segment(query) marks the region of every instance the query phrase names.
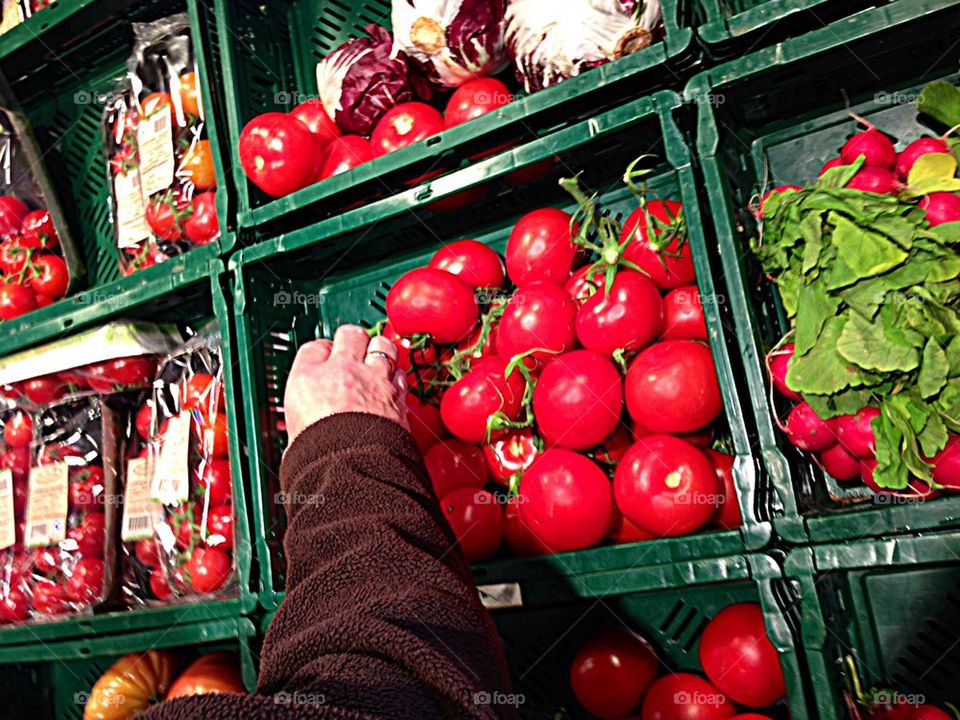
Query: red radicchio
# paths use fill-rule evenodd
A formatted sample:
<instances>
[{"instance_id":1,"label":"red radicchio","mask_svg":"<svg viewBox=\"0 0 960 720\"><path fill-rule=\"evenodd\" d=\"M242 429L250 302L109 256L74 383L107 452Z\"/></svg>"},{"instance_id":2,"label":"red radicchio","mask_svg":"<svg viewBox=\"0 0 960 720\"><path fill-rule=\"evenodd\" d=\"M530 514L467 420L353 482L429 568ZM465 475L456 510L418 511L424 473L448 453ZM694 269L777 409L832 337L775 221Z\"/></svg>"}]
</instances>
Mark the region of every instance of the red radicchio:
<instances>
[{"instance_id":1,"label":"red radicchio","mask_svg":"<svg viewBox=\"0 0 960 720\"><path fill-rule=\"evenodd\" d=\"M417 99L429 99L431 92L426 80L402 53L392 55L392 39L387 29L375 24L371 24L364 28L369 37L351 39L317 64L318 93L324 107L344 134L369 136L381 116L395 105Z\"/></svg>"},{"instance_id":2,"label":"red radicchio","mask_svg":"<svg viewBox=\"0 0 960 720\"><path fill-rule=\"evenodd\" d=\"M502 70L509 60L504 45L505 0L392 0L392 23L394 35L394 52L404 52L420 66L431 80L442 86L457 87L472 79L488 76Z\"/></svg>"},{"instance_id":3,"label":"red radicchio","mask_svg":"<svg viewBox=\"0 0 960 720\"><path fill-rule=\"evenodd\" d=\"M509 0L506 15L506 45L527 92L538 90L646 47L662 35L661 0Z\"/></svg>"}]
</instances>

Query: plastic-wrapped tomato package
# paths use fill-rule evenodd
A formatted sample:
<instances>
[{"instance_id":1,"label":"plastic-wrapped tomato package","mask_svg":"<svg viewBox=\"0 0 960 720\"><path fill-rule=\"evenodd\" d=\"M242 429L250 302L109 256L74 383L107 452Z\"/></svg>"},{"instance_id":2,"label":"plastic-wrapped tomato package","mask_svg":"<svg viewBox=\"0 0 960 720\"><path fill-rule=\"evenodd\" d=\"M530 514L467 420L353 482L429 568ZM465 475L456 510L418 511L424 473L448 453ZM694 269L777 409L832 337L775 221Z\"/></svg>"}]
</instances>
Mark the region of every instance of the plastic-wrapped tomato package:
<instances>
[{"instance_id":1,"label":"plastic-wrapped tomato package","mask_svg":"<svg viewBox=\"0 0 960 720\"><path fill-rule=\"evenodd\" d=\"M216 178L210 141L206 137L204 112L186 13L152 22L134 25L136 40L128 65L128 76L118 83L117 90L103 115L103 134L112 191L115 230L122 272L129 274L218 239L220 234L215 198Z\"/></svg>"},{"instance_id":2,"label":"plastic-wrapped tomato package","mask_svg":"<svg viewBox=\"0 0 960 720\"><path fill-rule=\"evenodd\" d=\"M49 305L77 289L82 284L84 269L50 182L44 171L40 153L25 119L14 111L0 108L0 157L5 158L0 168L0 321L13 319L38 308ZM0 87L0 97L6 95Z\"/></svg>"},{"instance_id":3,"label":"plastic-wrapped tomato package","mask_svg":"<svg viewBox=\"0 0 960 720\"><path fill-rule=\"evenodd\" d=\"M236 590L233 555L234 540L231 469L228 453L228 443L219 331L209 330L199 334L186 343L183 349L163 360L154 387L151 412L150 452L154 458L151 498L162 505L162 519L155 524L156 552L159 563L151 573L150 585L153 596L178 598L209 594L226 595ZM142 549L150 561L151 548ZM156 567L162 567L163 575L156 571Z\"/></svg>"},{"instance_id":4,"label":"plastic-wrapped tomato package","mask_svg":"<svg viewBox=\"0 0 960 720\"><path fill-rule=\"evenodd\" d=\"M27 558L23 542L34 418L28 410L18 407L9 407L0 413L0 503L0 623L21 622L29 617L29 597L27 587Z\"/></svg>"}]
</instances>

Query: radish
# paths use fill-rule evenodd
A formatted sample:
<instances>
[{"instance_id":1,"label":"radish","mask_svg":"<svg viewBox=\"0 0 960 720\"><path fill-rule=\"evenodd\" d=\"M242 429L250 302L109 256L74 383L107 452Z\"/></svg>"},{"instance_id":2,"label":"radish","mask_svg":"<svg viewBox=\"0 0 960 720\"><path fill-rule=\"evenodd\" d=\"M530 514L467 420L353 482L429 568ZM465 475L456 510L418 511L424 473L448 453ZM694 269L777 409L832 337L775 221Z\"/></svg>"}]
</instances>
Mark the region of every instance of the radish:
<instances>
[{"instance_id":1,"label":"radish","mask_svg":"<svg viewBox=\"0 0 960 720\"><path fill-rule=\"evenodd\" d=\"M835 157L825 163L822 167L817 176L820 177L830 170L836 167L842 166L846 164L841 157Z\"/></svg>"},{"instance_id":2,"label":"radish","mask_svg":"<svg viewBox=\"0 0 960 720\"><path fill-rule=\"evenodd\" d=\"M913 166L919 157L928 154L953 154L950 146L941 138L921 137L911 143L898 154L895 166L895 172L899 179L906 181Z\"/></svg>"},{"instance_id":3,"label":"radish","mask_svg":"<svg viewBox=\"0 0 960 720\"><path fill-rule=\"evenodd\" d=\"M789 413L786 423L786 431L791 443L796 447L802 450L813 451L824 451L837 443L833 419L825 420L819 417L807 402L800 402Z\"/></svg>"},{"instance_id":4,"label":"radish","mask_svg":"<svg viewBox=\"0 0 960 720\"><path fill-rule=\"evenodd\" d=\"M935 455L932 462L933 466L932 474L934 482L949 489L960 489L960 435L952 435L948 440L945 448Z\"/></svg>"},{"instance_id":5,"label":"radish","mask_svg":"<svg viewBox=\"0 0 960 720\"><path fill-rule=\"evenodd\" d=\"M880 194L890 194L896 192L897 186L896 178L890 170L884 168L863 166L846 185L846 189L852 189Z\"/></svg>"},{"instance_id":6,"label":"radish","mask_svg":"<svg viewBox=\"0 0 960 720\"><path fill-rule=\"evenodd\" d=\"M846 164L853 164L860 156L864 156L864 166L892 170L896 157L896 153L893 142L884 134L874 127L870 127L865 131L855 134L845 143L841 150L841 159Z\"/></svg>"},{"instance_id":7,"label":"radish","mask_svg":"<svg viewBox=\"0 0 960 720\"><path fill-rule=\"evenodd\" d=\"M931 227L950 222L960 221L960 196L954 193L946 192L932 192L923 198L919 204L920 208L925 211L926 219Z\"/></svg>"},{"instance_id":8,"label":"radish","mask_svg":"<svg viewBox=\"0 0 960 720\"><path fill-rule=\"evenodd\" d=\"M873 419L880 415L880 410L874 407L868 406L851 415L843 415L835 418L835 427L840 444L849 452L858 458L863 459L874 457L876 450L876 443L872 423Z\"/></svg>"},{"instance_id":9,"label":"radish","mask_svg":"<svg viewBox=\"0 0 960 720\"><path fill-rule=\"evenodd\" d=\"M917 478L910 478L906 490L892 490L879 487L874 478L874 472L878 464L873 458L861 461L860 470L861 479L868 488L877 494L902 498L909 500L926 500L938 497L939 493L935 491L925 482Z\"/></svg>"},{"instance_id":10,"label":"radish","mask_svg":"<svg viewBox=\"0 0 960 720\"><path fill-rule=\"evenodd\" d=\"M773 384L777 391L784 397L790 400L799 400L801 395L788 387L786 383L786 377L788 364L794 353L795 349L795 344L791 342L786 344L781 347L770 352L767 357L767 364Z\"/></svg>"},{"instance_id":11,"label":"radish","mask_svg":"<svg viewBox=\"0 0 960 720\"><path fill-rule=\"evenodd\" d=\"M767 199L774 193L782 193L788 191L795 191L802 190L802 187L794 184L788 184L775 187L765 193L762 197L759 205L759 209L757 213L757 217L762 220L763 218L763 207Z\"/></svg>"},{"instance_id":12,"label":"radish","mask_svg":"<svg viewBox=\"0 0 960 720\"><path fill-rule=\"evenodd\" d=\"M837 481L848 481L860 477L860 460L846 450L839 443L822 452L820 458L824 470Z\"/></svg>"}]
</instances>

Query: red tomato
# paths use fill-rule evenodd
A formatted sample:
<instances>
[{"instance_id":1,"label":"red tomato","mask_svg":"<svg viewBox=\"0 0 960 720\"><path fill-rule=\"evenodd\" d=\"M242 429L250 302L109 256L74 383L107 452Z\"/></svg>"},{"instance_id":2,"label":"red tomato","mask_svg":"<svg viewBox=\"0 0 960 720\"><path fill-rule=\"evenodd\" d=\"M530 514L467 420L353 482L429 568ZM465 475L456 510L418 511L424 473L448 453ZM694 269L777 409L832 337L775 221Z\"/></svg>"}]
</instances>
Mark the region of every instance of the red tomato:
<instances>
[{"instance_id":1,"label":"red tomato","mask_svg":"<svg viewBox=\"0 0 960 720\"><path fill-rule=\"evenodd\" d=\"M722 609L706 626L700 640L699 658L707 676L719 689L738 703L752 707L766 707L774 704L785 696L785 682L777 651L767 637L761 607L755 603L738 603Z\"/></svg>"},{"instance_id":2,"label":"red tomato","mask_svg":"<svg viewBox=\"0 0 960 720\"><path fill-rule=\"evenodd\" d=\"M178 191L168 191L156 194L148 204L145 213L145 218L150 228L156 236L164 240L175 241L182 239L183 235L183 221L190 208L190 202Z\"/></svg>"},{"instance_id":3,"label":"red tomato","mask_svg":"<svg viewBox=\"0 0 960 720\"><path fill-rule=\"evenodd\" d=\"M480 443L486 439L488 420L496 413L501 413L511 420L516 420L519 416L526 382L516 369L507 379L504 374L508 363L499 356L478 361L470 371L447 390L441 401L441 416L444 424L453 435L468 442Z\"/></svg>"},{"instance_id":4,"label":"red tomato","mask_svg":"<svg viewBox=\"0 0 960 720\"><path fill-rule=\"evenodd\" d=\"M506 250L506 266L508 275L515 285L519 286L539 280L547 280L560 283L566 282L576 260L579 248L571 241L580 229L567 212L553 208L544 208L527 213L517 222L510 234Z\"/></svg>"},{"instance_id":5,"label":"red tomato","mask_svg":"<svg viewBox=\"0 0 960 720\"><path fill-rule=\"evenodd\" d=\"M50 404L61 398L65 394L67 389L59 378L53 375L46 375L23 382L19 387L24 396L33 403L41 406Z\"/></svg>"},{"instance_id":6,"label":"red tomato","mask_svg":"<svg viewBox=\"0 0 960 720\"><path fill-rule=\"evenodd\" d=\"M30 212L27 206L20 200L12 196L0 196L0 236L8 236L20 233L22 228L23 221Z\"/></svg>"},{"instance_id":7,"label":"red tomato","mask_svg":"<svg viewBox=\"0 0 960 720\"><path fill-rule=\"evenodd\" d=\"M430 335L434 341L443 344L457 342L469 334L477 324L479 309L473 288L454 274L431 268L417 268L406 273L394 283L387 295L386 304L387 317L395 330L402 335L409 337L423 333Z\"/></svg>"},{"instance_id":8,"label":"red tomato","mask_svg":"<svg viewBox=\"0 0 960 720\"><path fill-rule=\"evenodd\" d=\"M462 488L483 488L488 478L487 465L480 447L457 439L448 439L434 444L423 454L424 461L436 498L443 498L455 490Z\"/></svg>"},{"instance_id":9,"label":"red tomato","mask_svg":"<svg viewBox=\"0 0 960 720\"><path fill-rule=\"evenodd\" d=\"M44 465L61 462L69 458L83 458L84 454L77 447L63 443L52 443L44 446L39 456L37 461L39 465ZM70 464L81 465L83 461Z\"/></svg>"},{"instance_id":10,"label":"red tomato","mask_svg":"<svg viewBox=\"0 0 960 720\"><path fill-rule=\"evenodd\" d=\"M419 367L434 366L438 361L438 354L435 346L427 342L420 342L415 349L414 342L398 333L388 321L383 328L383 336L392 341L397 348L398 352L397 368L405 372L409 371L415 366Z\"/></svg>"},{"instance_id":11,"label":"red tomato","mask_svg":"<svg viewBox=\"0 0 960 720\"><path fill-rule=\"evenodd\" d=\"M617 465L628 450L634 443L634 436L630 429L621 423L604 439L604 441L593 451L594 459L608 465Z\"/></svg>"},{"instance_id":12,"label":"red tomato","mask_svg":"<svg viewBox=\"0 0 960 720\"><path fill-rule=\"evenodd\" d=\"M551 448L539 456L523 476L520 487L520 518L537 538L557 551L577 550L597 544L606 536L610 523L613 505L610 483L603 471L586 457L565 449Z\"/></svg>"},{"instance_id":13,"label":"red tomato","mask_svg":"<svg viewBox=\"0 0 960 720\"><path fill-rule=\"evenodd\" d=\"M32 598L34 610L45 615L56 615L65 613L71 610L64 592L61 586L49 580L38 580L32 587L33 596Z\"/></svg>"},{"instance_id":14,"label":"red tomato","mask_svg":"<svg viewBox=\"0 0 960 720\"><path fill-rule=\"evenodd\" d=\"M583 303L577 315L576 326L577 338L584 347L611 357L616 350L637 351L647 346L660 335L664 319L664 307L657 287L648 279L639 273L627 270L618 272L608 294L603 286Z\"/></svg>"},{"instance_id":15,"label":"red tomato","mask_svg":"<svg viewBox=\"0 0 960 720\"><path fill-rule=\"evenodd\" d=\"M710 348L700 342L685 340L659 342L642 351L630 366L625 379L625 395L627 408L632 418L647 430L666 433L684 433L696 431L710 424L723 411L723 402Z\"/></svg>"},{"instance_id":16,"label":"red tomato","mask_svg":"<svg viewBox=\"0 0 960 720\"><path fill-rule=\"evenodd\" d=\"M604 273L591 264L575 270L565 283L564 288L570 296L578 301L578 306L582 306L591 296L604 286Z\"/></svg>"},{"instance_id":17,"label":"red tomato","mask_svg":"<svg viewBox=\"0 0 960 720\"><path fill-rule=\"evenodd\" d=\"M541 435L551 444L576 450L585 450L599 444L618 426L623 408L623 392L620 372L611 360L592 350L580 350L562 354L548 364L538 379L533 395L533 411Z\"/></svg>"},{"instance_id":18,"label":"red tomato","mask_svg":"<svg viewBox=\"0 0 960 720\"><path fill-rule=\"evenodd\" d=\"M0 288L0 320L11 320L23 315L37 307L37 302L35 292L27 287L12 283L1 283Z\"/></svg>"},{"instance_id":19,"label":"red tomato","mask_svg":"<svg viewBox=\"0 0 960 720\"><path fill-rule=\"evenodd\" d=\"M241 134L238 151L240 163L247 177L264 192L274 197L284 196L310 185L317 179L323 156L323 146L321 140L296 118L284 113L270 112L256 117L245 126Z\"/></svg>"},{"instance_id":20,"label":"red tomato","mask_svg":"<svg viewBox=\"0 0 960 720\"><path fill-rule=\"evenodd\" d=\"M209 506L215 506L230 502L232 495L231 468L228 460L215 457L203 463L202 472L197 480L197 494L200 498L209 497Z\"/></svg>"},{"instance_id":21,"label":"red tomato","mask_svg":"<svg viewBox=\"0 0 960 720\"><path fill-rule=\"evenodd\" d=\"M421 401L414 393L406 393L407 419L410 426L410 431L417 445L422 452L426 451L430 446L447 435L446 429L442 422L440 410L434 405Z\"/></svg>"},{"instance_id":22,"label":"red tomato","mask_svg":"<svg viewBox=\"0 0 960 720\"><path fill-rule=\"evenodd\" d=\"M429 105L419 102L399 103L383 114L371 134L370 143L373 157L378 157L403 148L441 132L445 127L443 117L439 111Z\"/></svg>"},{"instance_id":23,"label":"red tomato","mask_svg":"<svg viewBox=\"0 0 960 720\"><path fill-rule=\"evenodd\" d=\"M71 468L69 474L69 504L71 512L96 509L103 501L104 483L104 473L102 467L95 465Z\"/></svg>"},{"instance_id":24,"label":"red tomato","mask_svg":"<svg viewBox=\"0 0 960 720\"><path fill-rule=\"evenodd\" d=\"M30 554L30 560L33 564L35 570L41 574L46 575L50 575L59 571L63 557L58 547L39 547L34 549Z\"/></svg>"},{"instance_id":25,"label":"red tomato","mask_svg":"<svg viewBox=\"0 0 960 720\"><path fill-rule=\"evenodd\" d=\"M181 389L181 408L211 413L224 410L224 392L222 386L214 375L204 372L197 372L188 379Z\"/></svg>"},{"instance_id":26,"label":"red tomato","mask_svg":"<svg viewBox=\"0 0 960 720\"><path fill-rule=\"evenodd\" d=\"M32 251L22 245L19 236L11 236L0 242L0 268L7 274L11 276L18 275L23 271L27 264Z\"/></svg>"},{"instance_id":27,"label":"red tomato","mask_svg":"<svg viewBox=\"0 0 960 720\"><path fill-rule=\"evenodd\" d=\"M696 275L689 242L683 230L662 249L650 242L646 221L647 215L642 208L637 208L624 223L620 237L621 244L632 237L622 255L623 259L633 262L646 272L659 288L668 289L694 283ZM676 225L682 214L682 206L679 202L654 200L646 204L655 238L660 242L660 236L665 232L672 234L678 230L665 228L661 225Z\"/></svg>"},{"instance_id":28,"label":"red tomato","mask_svg":"<svg viewBox=\"0 0 960 720\"><path fill-rule=\"evenodd\" d=\"M680 439L667 435L652 435L641 439L626 453L615 473L614 488L617 505L627 518L642 528L659 536L678 536L690 533L704 526L714 514L721 487L716 471L709 459L702 451Z\"/></svg>"},{"instance_id":29,"label":"red tomato","mask_svg":"<svg viewBox=\"0 0 960 720\"><path fill-rule=\"evenodd\" d=\"M531 532L519 515L520 498L516 495L511 495L506 503L504 515L504 536L508 551L512 556L525 557L551 554L555 551L541 541Z\"/></svg>"},{"instance_id":30,"label":"red tomato","mask_svg":"<svg viewBox=\"0 0 960 720\"><path fill-rule=\"evenodd\" d=\"M232 563L229 555L218 547L196 547L193 552L186 566L189 577L188 583L192 589L201 593L210 593L215 592L224 586L232 573Z\"/></svg>"},{"instance_id":31,"label":"red tomato","mask_svg":"<svg viewBox=\"0 0 960 720\"><path fill-rule=\"evenodd\" d=\"M27 470L20 472L14 469L10 469L13 475L13 488L14 510L15 518L19 520L23 518L25 513L28 495ZM0 456L1 461L4 456ZM0 467L4 467L1 463Z\"/></svg>"},{"instance_id":32,"label":"red tomato","mask_svg":"<svg viewBox=\"0 0 960 720\"><path fill-rule=\"evenodd\" d=\"M446 518L456 536L461 550L469 562L479 562L490 558L495 555L503 539L503 513L500 505L494 495L485 490L469 487L462 487L444 496L440 504Z\"/></svg>"},{"instance_id":33,"label":"red tomato","mask_svg":"<svg viewBox=\"0 0 960 720\"><path fill-rule=\"evenodd\" d=\"M152 401L148 400L140 407L137 413L135 422L137 431L142 439L147 440L150 438L151 430L153 419L153 412Z\"/></svg>"},{"instance_id":34,"label":"red tomato","mask_svg":"<svg viewBox=\"0 0 960 720\"><path fill-rule=\"evenodd\" d=\"M160 556L158 544L156 540L152 538L137 541L134 548L134 552L138 560L144 565L148 567L154 567L158 565Z\"/></svg>"},{"instance_id":35,"label":"red tomato","mask_svg":"<svg viewBox=\"0 0 960 720\"><path fill-rule=\"evenodd\" d=\"M688 673L675 673L659 678L649 688L642 704L642 720L725 720L734 716L736 712L733 701L704 679Z\"/></svg>"},{"instance_id":36,"label":"red tomato","mask_svg":"<svg viewBox=\"0 0 960 720\"><path fill-rule=\"evenodd\" d=\"M216 693L246 693L247 691L243 683L239 661L236 655L222 650L204 655L187 667L177 678L166 695L165 700L189 696Z\"/></svg>"},{"instance_id":37,"label":"red tomato","mask_svg":"<svg viewBox=\"0 0 960 720\"><path fill-rule=\"evenodd\" d=\"M152 384L157 368L157 358L150 356L119 358L99 363L88 365L86 369L89 386L99 392L110 392L125 388L145 388Z\"/></svg>"},{"instance_id":38,"label":"red tomato","mask_svg":"<svg viewBox=\"0 0 960 720\"><path fill-rule=\"evenodd\" d=\"M621 544L645 541L657 539L656 535L641 528L627 518L615 507L612 516L611 524L607 534L607 539L616 544Z\"/></svg>"},{"instance_id":39,"label":"red tomato","mask_svg":"<svg viewBox=\"0 0 960 720\"><path fill-rule=\"evenodd\" d=\"M444 113L444 118L447 128L452 127L476 118L512 102L513 96L505 84L493 78L479 78L465 82L453 92L446 106Z\"/></svg>"},{"instance_id":40,"label":"red tomato","mask_svg":"<svg viewBox=\"0 0 960 720\"><path fill-rule=\"evenodd\" d=\"M650 646L644 639L623 627L615 627L598 632L579 648L570 669L570 684L579 703L592 715L602 718L621 718L637 706L646 690L656 677L658 669L658 660Z\"/></svg>"},{"instance_id":41,"label":"red tomato","mask_svg":"<svg viewBox=\"0 0 960 720\"><path fill-rule=\"evenodd\" d=\"M3 433L4 439L8 447L13 448L20 448L29 447L33 436L33 422L29 414L22 411L17 411L8 418L4 424Z\"/></svg>"},{"instance_id":42,"label":"red tomato","mask_svg":"<svg viewBox=\"0 0 960 720\"><path fill-rule=\"evenodd\" d=\"M738 500L738 493L736 488L733 470L735 459L732 455L707 448L705 452L713 465L722 488L721 501L713 520L722 527L729 529L734 529L740 527L742 523L742 517Z\"/></svg>"},{"instance_id":43,"label":"red tomato","mask_svg":"<svg viewBox=\"0 0 960 720\"><path fill-rule=\"evenodd\" d=\"M170 596L172 592L167 580L164 568L157 566L151 571L149 581L150 589L155 598L162 600Z\"/></svg>"},{"instance_id":44,"label":"red tomato","mask_svg":"<svg viewBox=\"0 0 960 720\"><path fill-rule=\"evenodd\" d=\"M207 546L230 552L234 546L234 532L232 507L228 505L219 505L210 509L207 514L206 529L204 541Z\"/></svg>"},{"instance_id":45,"label":"red tomato","mask_svg":"<svg viewBox=\"0 0 960 720\"><path fill-rule=\"evenodd\" d=\"M485 200L489 194L490 189L489 185L478 185L452 194L433 201L424 206L425 209L435 213L450 213L473 207ZM431 178L423 175L414 182L423 182ZM439 174L440 170L431 176Z\"/></svg>"},{"instance_id":46,"label":"red tomato","mask_svg":"<svg viewBox=\"0 0 960 720\"><path fill-rule=\"evenodd\" d=\"M341 132L326 110L322 102L318 99L308 99L291 110L290 114L304 124L319 140L322 148L326 148L329 144L341 136Z\"/></svg>"},{"instance_id":47,"label":"red tomato","mask_svg":"<svg viewBox=\"0 0 960 720\"><path fill-rule=\"evenodd\" d=\"M34 268L28 275L29 285L35 293L54 299L60 299L66 295L69 283L69 273L64 259L56 255L44 254L35 258L33 262Z\"/></svg>"},{"instance_id":48,"label":"red tomato","mask_svg":"<svg viewBox=\"0 0 960 720\"><path fill-rule=\"evenodd\" d=\"M83 557L74 566L65 584L65 594L72 601L82 604L92 604L100 598L104 590L104 564L102 560L90 557Z\"/></svg>"},{"instance_id":49,"label":"red tomato","mask_svg":"<svg viewBox=\"0 0 960 720\"><path fill-rule=\"evenodd\" d=\"M188 240L195 244L200 246L208 244L219 238L220 230L216 204L216 192L204 192L194 195L192 202L192 211L189 217L183 223L184 232Z\"/></svg>"},{"instance_id":50,"label":"red tomato","mask_svg":"<svg viewBox=\"0 0 960 720\"><path fill-rule=\"evenodd\" d=\"M448 272L457 276L473 288L502 288L505 279L503 262L499 255L490 247L475 240L467 239L445 245L433 255L427 267Z\"/></svg>"},{"instance_id":51,"label":"red tomato","mask_svg":"<svg viewBox=\"0 0 960 720\"><path fill-rule=\"evenodd\" d=\"M212 421L207 416L202 416L198 419L194 415L193 430L200 443L201 451L205 456L216 458L226 458L229 454L228 421L226 415L221 412L216 415Z\"/></svg>"},{"instance_id":52,"label":"red tomato","mask_svg":"<svg viewBox=\"0 0 960 720\"><path fill-rule=\"evenodd\" d=\"M560 286L553 283L539 281L519 287L509 301L499 324L495 343L497 354L508 360L518 355L533 351L531 358L544 363L553 356L575 348L575 329L577 304Z\"/></svg>"},{"instance_id":53,"label":"red tomato","mask_svg":"<svg viewBox=\"0 0 960 720\"><path fill-rule=\"evenodd\" d=\"M513 476L526 470L533 462L540 453L535 437L529 428L508 431L504 433L494 435L490 442L483 445L483 452L492 480L505 485L509 484Z\"/></svg>"},{"instance_id":54,"label":"red tomato","mask_svg":"<svg viewBox=\"0 0 960 720\"><path fill-rule=\"evenodd\" d=\"M52 248L59 245L59 240L53 220L48 210L36 210L27 214L23 219L20 243L22 247L33 248Z\"/></svg>"},{"instance_id":55,"label":"red tomato","mask_svg":"<svg viewBox=\"0 0 960 720\"><path fill-rule=\"evenodd\" d=\"M373 159L373 152L369 142L362 137L354 135L345 135L332 141L327 148L325 158L321 167L318 179L326 179L346 172Z\"/></svg>"},{"instance_id":56,"label":"red tomato","mask_svg":"<svg viewBox=\"0 0 960 720\"><path fill-rule=\"evenodd\" d=\"M55 303L56 299L44 295L38 294L36 297L36 305L38 309L41 308L47 307Z\"/></svg>"},{"instance_id":57,"label":"red tomato","mask_svg":"<svg viewBox=\"0 0 960 720\"><path fill-rule=\"evenodd\" d=\"M100 558L104 555L105 533L105 517L103 512L87 512L79 523L67 531L67 538L74 540L78 546L78 550L83 556Z\"/></svg>"},{"instance_id":58,"label":"red tomato","mask_svg":"<svg viewBox=\"0 0 960 720\"><path fill-rule=\"evenodd\" d=\"M0 589L0 618L8 622L15 623L21 622L25 620L29 617L29 602L27 595L19 584L12 584L5 589Z\"/></svg>"},{"instance_id":59,"label":"red tomato","mask_svg":"<svg viewBox=\"0 0 960 720\"><path fill-rule=\"evenodd\" d=\"M663 339L686 339L708 341L708 335L699 290L696 285L688 285L673 289L663 297L664 319Z\"/></svg>"}]
</instances>

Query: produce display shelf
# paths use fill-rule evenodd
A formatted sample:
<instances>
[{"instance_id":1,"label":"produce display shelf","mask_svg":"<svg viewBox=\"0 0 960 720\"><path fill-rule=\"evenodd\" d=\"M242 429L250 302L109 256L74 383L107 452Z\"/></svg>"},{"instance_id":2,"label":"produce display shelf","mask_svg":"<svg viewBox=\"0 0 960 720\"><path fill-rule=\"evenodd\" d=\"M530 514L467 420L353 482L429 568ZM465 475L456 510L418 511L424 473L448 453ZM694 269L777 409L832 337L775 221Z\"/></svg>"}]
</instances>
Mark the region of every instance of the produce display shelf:
<instances>
[{"instance_id":1,"label":"produce display shelf","mask_svg":"<svg viewBox=\"0 0 960 720\"><path fill-rule=\"evenodd\" d=\"M83 616L71 616L45 623L0 626L0 653L4 646L131 631L223 618L238 617L257 607L251 577L252 552L246 484L241 479L245 477L243 422L233 337L232 318L227 305L227 275L220 260L211 260L206 267L199 268L171 292L158 281L156 289L149 282L150 273L160 267L153 268L128 279L147 277L145 287L138 286L98 305L85 306L74 315L67 314L51 320L48 326L32 328L31 342L20 343L17 348L48 342L87 326L122 319L133 319L159 323L177 322L197 327L211 319L217 319L222 335L224 381L227 397L228 432L231 438L230 459L233 479L233 500L236 549L234 555L239 581L239 591L235 596L223 599L199 601L190 598L183 604L131 610L118 610Z\"/></svg>"},{"instance_id":2,"label":"produce display shelf","mask_svg":"<svg viewBox=\"0 0 960 720\"><path fill-rule=\"evenodd\" d=\"M844 720L849 717L843 693L850 676L843 658L853 657L864 688L877 687L905 695L922 696L925 702L960 704L960 687L957 683L960 664L960 533L946 532L914 537L904 536L791 549L783 569L793 597L787 604L800 615L801 644L806 661L805 671L816 689L816 717L826 720Z\"/></svg>"},{"instance_id":3,"label":"produce display shelf","mask_svg":"<svg viewBox=\"0 0 960 720\"><path fill-rule=\"evenodd\" d=\"M0 665L4 669L0 687L6 688L5 713L7 717L30 718L37 720L82 720L87 699L94 684L113 663L125 654L165 649L181 648L201 654L216 651L231 651L239 656L244 683L251 692L256 688L257 670L257 657L251 646L256 629L249 619L235 618L202 623L182 624L156 630L87 638L67 642L43 643L0 650Z\"/></svg>"},{"instance_id":4,"label":"produce display shelf","mask_svg":"<svg viewBox=\"0 0 960 720\"><path fill-rule=\"evenodd\" d=\"M626 57L522 98L482 117L284 197L273 200L248 181L235 154L244 125L262 112L285 111L316 94L315 64L351 37L363 36L362 28L373 21L390 28L390 0L364 0L360 2L293 0L215 0L216 26L204 26L209 42L218 49L223 75L218 85L223 91L231 142L233 179L237 189L238 221L244 240L260 239L305 226L372 197L402 192L427 172L449 171L502 145L525 143L646 92L666 87L680 87L698 59L690 25L694 6L687 0L662 0L665 39Z\"/></svg>"},{"instance_id":5,"label":"produce display shelf","mask_svg":"<svg viewBox=\"0 0 960 720\"><path fill-rule=\"evenodd\" d=\"M748 207L752 197L775 185L812 182L824 162L835 155L857 125L850 112L862 116L898 138L898 148L927 131L912 102L925 83L938 79L957 81L955 39L960 23L960 5L954 0L901 0L854 16L823 29L702 72L690 81L686 95L699 106L696 147L727 286L759 440L759 450L784 512L773 519L776 534L790 543L827 542L929 528L943 530L960 525L960 498L947 496L924 502L905 503L889 497L869 494L865 488L847 490L823 473L809 456L795 450L776 426L774 413L784 414L788 406L778 397L773 403L764 364L765 355L789 329L775 285L765 278L748 245L757 235L757 224Z\"/></svg>"},{"instance_id":6,"label":"produce display shelf","mask_svg":"<svg viewBox=\"0 0 960 720\"><path fill-rule=\"evenodd\" d=\"M282 410L283 385L295 352L301 343L332 334L337 326L349 322L372 325L383 318L383 301L390 283L406 270L425 264L439 244L469 236L502 249L517 217L541 206L572 207L572 200L558 186L557 179L582 170L585 187L599 192L602 204L613 213L629 213L635 202L620 181L626 165L644 152L660 157L649 179L650 197L682 199L707 319L708 331L726 407L724 433L736 457L735 473L744 525L738 530L713 532L620 547L598 548L529 561L495 560L490 566L534 573L540 568L566 568L569 575L689 558L712 557L761 548L770 542L773 496L752 454L735 379L742 376L727 328L733 326L725 303L711 300L725 297L725 288L714 283L715 260L703 236L689 153L677 124L683 107L677 94L667 91L634 101L520 147L502 153L426 185L242 250L231 259L236 285L235 309L249 437L249 458L261 580L261 599L266 607L276 606L283 589L282 541L285 516L277 502L279 462L285 445ZM559 157L556 167L544 177L519 189L499 186L500 177ZM432 203L471 200L457 213L431 213ZM490 193L484 201L475 197L477 193Z\"/></svg>"}]
</instances>

